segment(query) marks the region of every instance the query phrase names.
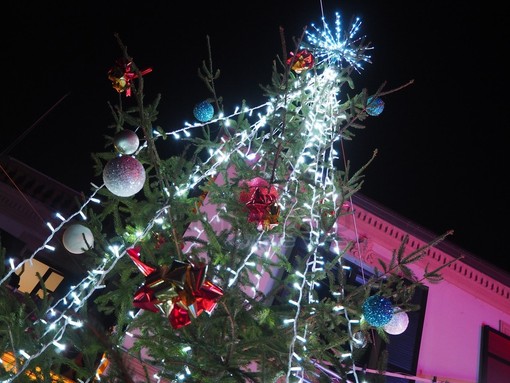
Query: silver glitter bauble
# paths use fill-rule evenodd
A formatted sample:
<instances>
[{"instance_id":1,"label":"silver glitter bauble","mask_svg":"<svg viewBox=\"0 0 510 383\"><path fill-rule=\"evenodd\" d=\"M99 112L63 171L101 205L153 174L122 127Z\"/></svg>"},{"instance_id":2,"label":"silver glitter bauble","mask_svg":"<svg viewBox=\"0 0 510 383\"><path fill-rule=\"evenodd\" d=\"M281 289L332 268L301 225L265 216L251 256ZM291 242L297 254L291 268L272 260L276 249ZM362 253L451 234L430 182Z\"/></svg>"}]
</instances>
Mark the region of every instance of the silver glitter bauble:
<instances>
[{"instance_id":1,"label":"silver glitter bauble","mask_svg":"<svg viewBox=\"0 0 510 383\"><path fill-rule=\"evenodd\" d=\"M62 240L64 247L70 252L74 254L80 254L84 253L88 249L93 248L94 244L94 240L93 235L90 229L80 224L73 224L68 227L65 231L63 235Z\"/></svg>"},{"instance_id":2,"label":"silver glitter bauble","mask_svg":"<svg viewBox=\"0 0 510 383\"><path fill-rule=\"evenodd\" d=\"M139 146L139 138L137 134L129 129L125 129L116 134L114 138L114 145L116 150L121 154L129 155L135 153Z\"/></svg>"},{"instance_id":3,"label":"silver glitter bauble","mask_svg":"<svg viewBox=\"0 0 510 383\"><path fill-rule=\"evenodd\" d=\"M142 164L136 159L130 156L121 156L110 160L105 166L103 170L103 181L108 190L114 194L121 197L126 197L133 196L142 189L146 178L145 170Z\"/></svg>"},{"instance_id":4,"label":"silver glitter bauble","mask_svg":"<svg viewBox=\"0 0 510 383\"><path fill-rule=\"evenodd\" d=\"M358 348L364 348L366 347L368 342L366 337L364 333L362 331L358 331L353 334L353 342L352 340L353 347Z\"/></svg>"}]
</instances>

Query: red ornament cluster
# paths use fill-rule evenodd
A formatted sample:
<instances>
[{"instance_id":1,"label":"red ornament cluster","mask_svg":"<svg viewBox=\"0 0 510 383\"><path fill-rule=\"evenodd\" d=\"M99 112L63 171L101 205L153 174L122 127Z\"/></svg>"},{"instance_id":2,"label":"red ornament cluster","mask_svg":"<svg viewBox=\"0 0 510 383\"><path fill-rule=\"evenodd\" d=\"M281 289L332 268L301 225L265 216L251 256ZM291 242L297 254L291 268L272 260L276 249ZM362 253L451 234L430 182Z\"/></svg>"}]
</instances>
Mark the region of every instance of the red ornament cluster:
<instances>
[{"instance_id":1,"label":"red ornament cluster","mask_svg":"<svg viewBox=\"0 0 510 383\"><path fill-rule=\"evenodd\" d=\"M279 196L276 188L261 177L257 177L249 181L244 182L242 186L248 189L240 192L239 201L245 204L248 210L248 221L257 223L257 228L260 230L268 230L278 225L280 210L277 200Z\"/></svg>"},{"instance_id":2,"label":"red ornament cluster","mask_svg":"<svg viewBox=\"0 0 510 383\"><path fill-rule=\"evenodd\" d=\"M163 312L168 318L170 323L174 329L178 329L191 323L191 317L196 318L204 312L211 314L223 294L223 290L206 279L207 265L202 263L194 265L186 262L173 261L171 265L154 267L144 264L140 258L140 247L135 247L126 250L130 257L145 277L145 283L134 293L133 305L138 308L154 312Z\"/></svg>"},{"instance_id":3,"label":"red ornament cluster","mask_svg":"<svg viewBox=\"0 0 510 383\"><path fill-rule=\"evenodd\" d=\"M315 59L311 52L306 49L301 49L295 55L294 52L290 52L290 57L287 61L287 65L290 65L291 69L298 73L298 74L305 70L312 69L315 63Z\"/></svg>"},{"instance_id":4,"label":"red ornament cluster","mask_svg":"<svg viewBox=\"0 0 510 383\"><path fill-rule=\"evenodd\" d=\"M123 58L119 58L121 59L116 60L115 64L108 72L108 78L112 83L113 88L119 93L126 92L127 97L131 96L131 91L132 81L139 76L132 70L132 61ZM152 68L148 68L141 72L142 76L152 71Z\"/></svg>"}]
</instances>

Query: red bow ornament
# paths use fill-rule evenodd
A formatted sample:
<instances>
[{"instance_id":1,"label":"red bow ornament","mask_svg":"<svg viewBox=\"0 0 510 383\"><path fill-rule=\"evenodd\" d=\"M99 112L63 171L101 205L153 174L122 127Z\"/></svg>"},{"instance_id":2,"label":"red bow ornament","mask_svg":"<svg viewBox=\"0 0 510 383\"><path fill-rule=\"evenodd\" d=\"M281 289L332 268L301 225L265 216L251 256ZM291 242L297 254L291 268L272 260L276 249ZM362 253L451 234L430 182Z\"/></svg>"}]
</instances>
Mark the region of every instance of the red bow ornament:
<instances>
[{"instance_id":1,"label":"red bow ornament","mask_svg":"<svg viewBox=\"0 0 510 383\"><path fill-rule=\"evenodd\" d=\"M279 196L276 188L261 177L256 177L250 181L244 182L242 186L248 187L247 189L240 192L240 202L245 203L248 210L248 221L257 223L257 228L260 230L269 230L278 225L280 210L277 200Z\"/></svg>"},{"instance_id":2,"label":"red bow ornament","mask_svg":"<svg viewBox=\"0 0 510 383\"><path fill-rule=\"evenodd\" d=\"M140 260L140 248L136 247L126 250L130 257L145 277L145 283L135 292L133 302L134 307L154 312L161 312L167 316L173 328L177 329L191 323L191 317L195 318L204 312L211 314L223 294L223 290L206 279L207 265L201 263L194 265L190 263L173 260L171 266L164 266L152 267L145 264Z\"/></svg>"},{"instance_id":3,"label":"red bow ornament","mask_svg":"<svg viewBox=\"0 0 510 383\"><path fill-rule=\"evenodd\" d=\"M315 59L311 52L305 49L298 51L294 56L294 52L290 52L291 57L287 59L287 65L290 65L292 70L299 74L304 70L313 68L315 61Z\"/></svg>"},{"instance_id":4,"label":"red bow ornament","mask_svg":"<svg viewBox=\"0 0 510 383\"><path fill-rule=\"evenodd\" d=\"M113 88L119 93L126 92L127 97L131 96L131 88L133 80L139 76L136 73L132 71L132 61L124 59L117 59L114 66L108 71L108 78L112 83ZM149 68L141 72L142 76L152 71L152 68Z\"/></svg>"}]
</instances>

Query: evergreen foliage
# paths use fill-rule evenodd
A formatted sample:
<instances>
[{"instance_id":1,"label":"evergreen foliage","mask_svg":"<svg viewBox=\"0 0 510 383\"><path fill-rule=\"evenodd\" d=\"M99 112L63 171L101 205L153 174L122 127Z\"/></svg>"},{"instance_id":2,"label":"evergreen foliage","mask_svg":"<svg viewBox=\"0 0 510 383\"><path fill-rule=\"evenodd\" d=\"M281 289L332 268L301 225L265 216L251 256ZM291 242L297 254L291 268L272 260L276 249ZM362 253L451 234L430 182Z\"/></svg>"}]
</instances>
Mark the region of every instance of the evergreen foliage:
<instances>
[{"instance_id":1,"label":"evergreen foliage","mask_svg":"<svg viewBox=\"0 0 510 383\"><path fill-rule=\"evenodd\" d=\"M362 188L364 171L376 154L362 168L352 170L342 157L342 141L355 139L355 130L365 128L367 99L390 93L382 87L372 92L354 87L356 56L345 66L326 60L297 73L289 57L275 58L271 83L261 88L268 101L262 113L243 104L240 111L224 118L223 101L216 91L221 72L206 60L197 73L210 92L210 100L216 111L214 119L180 131L183 152L163 159L158 148L174 136L156 125L160 95L150 102L145 101L144 76L117 35L122 57L137 75L130 87L131 97L120 91L117 105L111 107L114 122L104 152L92 154L97 176L101 177L106 162L119 155L113 145L115 135L125 129L135 130L143 142L134 157L143 164L147 176L142 191L131 197L118 197L103 186L94 191L102 203L86 206L87 225L94 234L95 246L85 252L91 271L86 288L82 283L76 290L82 302L71 307L59 301L57 306L46 294L37 306L26 296L21 303L13 301L13 293L2 286L0 327L1 353L12 352L16 357L16 368L0 370L0 381L49 381L67 378L82 382L98 381L95 374L102 357L110 363L106 374L101 375L101 382L135 382L127 355L156 367L161 381L210 382L257 382L298 381L300 376L315 382L334 380L316 367L317 362L345 379L357 380L353 367L357 351L353 344L353 333L360 332L369 342L375 330L384 338L384 332L362 321L362 304L370 295L381 295L406 312L418 309L411 301L413 291L427 280L435 283L441 279L437 269L416 277L409 266L423 257L427 249L443 239L448 233L422 249L407 252L405 239L389 264L381 263L379 269L361 286L348 285L342 263L354 244L339 235L336 222L353 211L347 207L351 197ZM213 311L190 318L192 323L175 329L163 313L133 308L134 295L146 279L125 251L138 248L141 262L153 268L166 268L177 262L206 266L206 279L223 291ZM245 183L260 176L278 191L277 204L265 213L278 224L269 227L248 221L248 211L240 196L247 191ZM50 307L85 325L75 328L68 321L55 332L47 331ZM360 39L355 51L364 60L370 46ZM162 294L157 306L169 310L173 300ZM129 350L121 346L130 332L136 340ZM54 343L72 345L72 351L59 352ZM303 243L303 252L290 256L297 242ZM292 57L298 57L302 41L296 41ZM325 286L329 294L320 296L315 286ZM20 350L35 356L26 362ZM147 368L146 381L156 381ZM176 295L168 285L166 293ZM306 45L313 55L314 45ZM50 371L61 375L51 378Z\"/></svg>"}]
</instances>

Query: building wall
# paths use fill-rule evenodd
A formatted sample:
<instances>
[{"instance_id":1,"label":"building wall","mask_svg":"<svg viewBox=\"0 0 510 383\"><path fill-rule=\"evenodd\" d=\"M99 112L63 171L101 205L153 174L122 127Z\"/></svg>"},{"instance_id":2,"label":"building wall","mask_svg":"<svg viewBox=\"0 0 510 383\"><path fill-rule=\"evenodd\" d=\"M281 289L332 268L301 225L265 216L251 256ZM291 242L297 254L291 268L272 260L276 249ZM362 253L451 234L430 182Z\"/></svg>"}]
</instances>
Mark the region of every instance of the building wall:
<instances>
[{"instance_id":1,"label":"building wall","mask_svg":"<svg viewBox=\"0 0 510 383\"><path fill-rule=\"evenodd\" d=\"M478 382L482 326L487 325L497 330L510 323L510 281L509 276L476 258L448 244L442 247L440 242L436 247L428 249L425 258L410 267L417 277L421 277L426 266L431 270L439 266L454 262L440 271L444 280L437 284L426 283L429 289L417 371L417 376L451 382ZM349 258L359 263L374 267L378 266L378 259L389 262L393 250L398 248L404 236L412 232L409 238L408 252L426 245L434 236L422 229L404 230L405 225L400 217L387 211L383 212L363 197L355 199L351 208L353 213L341 219L338 231L348 239L362 238ZM376 215L371 210L381 213ZM450 250L451 254L441 249Z\"/></svg>"}]
</instances>

